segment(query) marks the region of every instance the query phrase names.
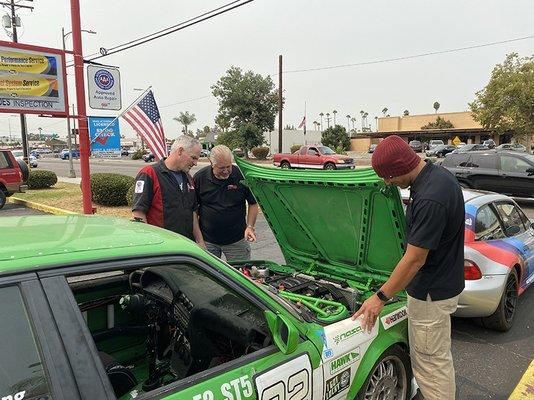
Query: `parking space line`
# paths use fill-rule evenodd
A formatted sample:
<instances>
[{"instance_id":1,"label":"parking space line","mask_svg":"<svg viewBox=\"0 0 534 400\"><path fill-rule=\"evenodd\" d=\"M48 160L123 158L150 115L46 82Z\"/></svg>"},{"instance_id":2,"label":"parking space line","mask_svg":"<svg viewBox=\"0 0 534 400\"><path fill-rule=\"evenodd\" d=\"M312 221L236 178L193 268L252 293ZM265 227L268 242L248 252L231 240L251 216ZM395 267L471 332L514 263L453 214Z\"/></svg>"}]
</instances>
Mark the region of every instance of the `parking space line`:
<instances>
[{"instance_id":1,"label":"parking space line","mask_svg":"<svg viewBox=\"0 0 534 400\"><path fill-rule=\"evenodd\" d=\"M60 215L75 215L80 213L74 212L54 207L35 202L29 201L14 197L7 198L10 203L23 205L30 208L42 211L49 214Z\"/></svg>"},{"instance_id":2,"label":"parking space line","mask_svg":"<svg viewBox=\"0 0 534 400\"><path fill-rule=\"evenodd\" d=\"M534 398L534 359L527 369L509 398L509 400L525 400Z\"/></svg>"}]
</instances>

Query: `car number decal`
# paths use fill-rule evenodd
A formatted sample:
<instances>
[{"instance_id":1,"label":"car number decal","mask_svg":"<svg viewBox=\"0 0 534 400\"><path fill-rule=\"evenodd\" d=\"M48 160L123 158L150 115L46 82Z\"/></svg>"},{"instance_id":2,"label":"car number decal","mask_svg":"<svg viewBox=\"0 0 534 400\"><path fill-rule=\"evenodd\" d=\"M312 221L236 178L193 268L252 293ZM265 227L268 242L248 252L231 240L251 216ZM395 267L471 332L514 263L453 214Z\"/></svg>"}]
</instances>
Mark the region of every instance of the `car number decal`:
<instances>
[{"instance_id":1,"label":"car number decal","mask_svg":"<svg viewBox=\"0 0 534 400\"><path fill-rule=\"evenodd\" d=\"M248 375L244 375L233 380L222 384L219 390L220 394L215 395L213 391L207 390L200 394L194 395L191 400L213 400L217 399L232 400L241 400L251 398L253 395L252 385Z\"/></svg>"},{"instance_id":2,"label":"car number decal","mask_svg":"<svg viewBox=\"0 0 534 400\"><path fill-rule=\"evenodd\" d=\"M1 396L0 399L5 400L23 400L25 396L25 392L27 391L20 391L22 392L17 392L17 393L13 395Z\"/></svg>"}]
</instances>

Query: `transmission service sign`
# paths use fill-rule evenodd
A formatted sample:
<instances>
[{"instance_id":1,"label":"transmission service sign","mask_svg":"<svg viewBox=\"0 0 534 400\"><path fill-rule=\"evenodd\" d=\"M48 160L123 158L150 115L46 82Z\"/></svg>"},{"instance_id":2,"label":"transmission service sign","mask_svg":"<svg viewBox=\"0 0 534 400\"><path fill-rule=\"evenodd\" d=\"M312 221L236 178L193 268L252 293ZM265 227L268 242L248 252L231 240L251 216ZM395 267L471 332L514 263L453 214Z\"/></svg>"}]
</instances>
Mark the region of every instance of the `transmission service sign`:
<instances>
[{"instance_id":1,"label":"transmission service sign","mask_svg":"<svg viewBox=\"0 0 534 400\"><path fill-rule=\"evenodd\" d=\"M121 110L120 71L115 67L89 65L87 69L88 78L88 86L89 106L93 109Z\"/></svg>"},{"instance_id":2,"label":"transmission service sign","mask_svg":"<svg viewBox=\"0 0 534 400\"><path fill-rule=\"evenodd\" d=\"M68 100L65 88L66 78L64 53L60 50L23 44L0 41L0 112L9 113L29 113L62 116L66 116Z\"/></svg>"}]
</instances>

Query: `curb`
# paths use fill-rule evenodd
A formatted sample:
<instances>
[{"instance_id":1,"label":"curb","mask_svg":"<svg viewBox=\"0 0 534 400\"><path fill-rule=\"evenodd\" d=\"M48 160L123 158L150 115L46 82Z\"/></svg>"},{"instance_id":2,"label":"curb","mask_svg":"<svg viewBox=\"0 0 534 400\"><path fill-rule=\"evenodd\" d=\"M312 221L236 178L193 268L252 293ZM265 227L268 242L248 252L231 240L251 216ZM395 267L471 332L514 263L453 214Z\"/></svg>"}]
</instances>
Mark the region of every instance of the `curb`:
<instances>
[{"instance_id":1,"label":"curb","mask_svg":"<svg viewBox=\"0 0 534 400\"><path fill-rule=\"evenodd\" d=\"M10 203L23 205L30 208L45 212L49 214L60 215L76 215L80 213L78 213L50 206L22 199L15 197L11 197L7 199Z\"/></svg>"},{"instance_id":2,"label":"curb","mask_svg":"<svg viewBox=\"0 0 534 400\"><path fill-rule=\"evenodd\" d=\"M508 400L523 400L532 399L534 395L534 359L527 369L516 387L510 396Z\"/></svg>"}]
</instances>

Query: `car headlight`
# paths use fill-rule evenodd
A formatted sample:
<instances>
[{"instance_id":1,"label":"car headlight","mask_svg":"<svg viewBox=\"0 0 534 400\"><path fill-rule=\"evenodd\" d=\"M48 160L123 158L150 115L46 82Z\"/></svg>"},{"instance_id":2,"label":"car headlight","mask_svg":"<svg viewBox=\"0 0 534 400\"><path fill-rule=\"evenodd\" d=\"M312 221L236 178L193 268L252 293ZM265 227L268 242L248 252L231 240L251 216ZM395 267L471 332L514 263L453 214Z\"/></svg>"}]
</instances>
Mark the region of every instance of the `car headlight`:
<instances>
[{"instance_id":1,"label":"car headlight","mask_svg":"<svg viewBox=\"0 0 534 400\"><path fill-rule=\"evenodd\" d=\"M335 161L337 162L335 163L344 163L345 161L341 159L339 159Z\"/></svg>"}]
</instances>

